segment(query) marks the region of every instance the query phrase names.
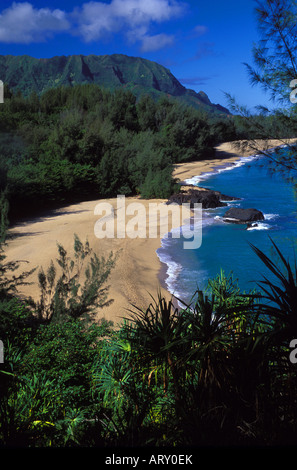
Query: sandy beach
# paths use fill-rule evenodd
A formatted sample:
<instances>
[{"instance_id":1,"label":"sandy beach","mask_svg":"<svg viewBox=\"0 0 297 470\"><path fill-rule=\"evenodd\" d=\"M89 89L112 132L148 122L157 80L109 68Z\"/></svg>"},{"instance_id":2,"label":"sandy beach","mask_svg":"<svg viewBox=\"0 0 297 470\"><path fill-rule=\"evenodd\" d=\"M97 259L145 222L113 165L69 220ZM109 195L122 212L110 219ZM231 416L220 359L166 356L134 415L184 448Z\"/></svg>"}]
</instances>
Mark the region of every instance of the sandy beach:
<instances>
[{"instance_id":1,"label":"sandy beach","mask_svg":"<svg viewBox=\"0 0 297 470\"><path fill-rule=\"evenodd\" d=\"M94 229L95 225L100 217L94 213L95 207L104 201L87 201L59 209L46 216L19 223L9 230L10 237L5 252L7 261L24 260L29 262L21 266L21 270L28 270L36 266L37 269L31 278L32 285L22 287L19 292L23 296L31 296L37 301L40 293L37 283L37 274L40 267L46 270L51 261L57 259L57 243L61 244L71 256L73 247L74 233L84 242L87 238L91 247L98 255L107 257L111 250L115 253L120 250L116 266L113 270L109 279L109 299L113 299L112 305L98 311L96 319L104 318L112 321L116 324L124 317L128 315L128 310L134 304L141 308L146 308L151 300L151 296L156 297L159 289L168 299L172 297L163 286L162 279L166 273L166 267L162 265L156 253L161 244L162 234L154 238L104 238L100 239L95 236ZM214 166L233 163L242 156L249 155L256 153L253 147L240 151L229 142L216 147L216 157L210 160L180 164L175 167L173 175L181 181L211 170ZM124 199L126 205L133 203L141 203L149 215L150 204L165 204L165 200L143 200L137 197ZM284 142L270 141L267 145L258 141L259 147L268 148L284 144ZM118 206L118 200L114 198L105 201L113 207L116 214ZM148 230L148 216L145 223ZM158 223L156 229L160 229Z\"/></svg>"},{"instance_id":2,"label":"sandy beach","mask_svg":"<svg viewBox=\"0 0 297 470\"><path fill-rule=\"evenodd\" d=\"M234 143L230 142L224 143L216 147L216 151L215 158L207 160L177 164L172 175L182 181L210 171L215 167L236 162L241 157L251 156L278 146L284 145L288 145L296 141L296 139L286 139L281 141L276 139L274 140L258 140L246 142L236 142Z\"/></svg>"}]
</instances>

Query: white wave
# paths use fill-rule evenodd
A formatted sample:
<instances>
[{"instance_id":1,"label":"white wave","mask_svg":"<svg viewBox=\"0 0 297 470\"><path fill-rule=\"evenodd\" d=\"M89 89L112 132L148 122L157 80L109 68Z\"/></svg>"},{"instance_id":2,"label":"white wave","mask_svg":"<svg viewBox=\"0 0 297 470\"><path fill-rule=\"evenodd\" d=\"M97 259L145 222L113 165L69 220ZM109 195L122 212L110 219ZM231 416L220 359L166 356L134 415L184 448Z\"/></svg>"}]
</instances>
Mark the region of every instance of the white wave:
<instances>
[{"instance_id":1,"label":"white wave","mask_svg":"<svg viewBox=\"0 0 297 470\"><path fill-rule=\"evenodd\" d=\"M199 184L201 180L202 181L203 181L209 177L210 177L216 172L211 172L207 173L204 173L185 180L185 184L190 185L194 185L194 186Z\"/></svg>"},{"instance_id":2,"label":"white wave","mask_svg":"<svg viewBox=\"0 0 297 470\"><path fill-rule=\"evenodd\" d=\"M166 248L167 240L162 239L162 249L155 250L159 258L161 263L165 264L167 266L166 273L165 283L169 292L174 295L177 295L176 287L179 275L183 268L182 265L172 260L169 254L163 252L163 249Z\"/></svg>"},{"instance_id":3,"label":"white wave","mask_svg":"<svg viewBox=\"0 0 297 470\"><path fill-rule=\"evenodd\" d=\"M238 221L238 219L230 217L224 217L224 219L221 219L228 223L230 222L235 223L239 222Z\"/></svg>"},{"instance_id":4,"label":"white wave","mask_svg":"<svg viewBox=\"0 0 297 470\"><path fill-rule=\"evenodd\" d=\"M275 214L271 213L273 214L263 214L266 221L267 220L274 220L279 217L279 214Z\"/></svg>"},{"instance_id":5,"label":"white wave","mask_svg":"<svg viewBox=\"0 0 297 470\"><path fill-rule=\"evenodd\" d=\"M254 222L255 225L247 228L247 230L251 231L256 230L268 230L272 229L272 226L268 224L261 222ZM215 221L229 224L233 222L237 223L237 219L229 218L224 218L221 216L215 216L214 219ZM246 224L242 223L243 228L244 228Z\"/></svg>"},{"instance_id":6,"label":"white wave","mask_svg":"<svg viewBox=\"0 0 297 470\"><path fill-rule=\"evenodd\" d=\"M176 292L174 292L175 288L178 278L179 275L182 270L182 266L178 263L175 262L171 260L170 262L167 262L167 269L166 274L167 276L166 283L170 292L176 294Z\"/></svg>"},{"instance_id":7,"label":"white wave","mask_svg":"<svg viewBox=\"0 0 297 470\"><path fill-rule=\"evenodd\" d=\"M237 201L239 200L227 200L221 199L220 201L227 204L227 206L237 206L241 204Z\"/></svg>"},{"instance_id":8,"label":"white wave","mask_svg":"<svg viewBox=\"0 0 297 470\"><path fill-rule=\"evenodd\" d=\"M216 223L221 222L223 224L225 223L224 218L222 216L218 216L218 215L214 217L214 222L218 222Z\"/></svg>"},{"instance_id":9,"label":"white wave","mask_svg":"<svg viewBox=\"0 0 297 470\"><path fill-rule=\"evenodd\" d=\"M253 155L246 157L242 157L236 162L230 163L220 168L216 168L214 167L212 171L204 173L201 174L185 180L185 183L189 185L197 185L202 181L206 180L207 179L215 174L220 173L226 171L230 171L243 165L259 157L261 155Z\"/></svg>"},{"instance_id":10,"label":"white wave","mask_svg":"<svg viewBox=\"0 0 297 470\"><path fill-rule=\"evenodd\" d=\"M252 161L265 156L265 154L254 154L249 156L241 157L236 161L231 163L227 163L226 166L219 168L213 167L212 171L201 174L185 180L185 183L191 185L198 185L202 181L206 180L207 178L212 176L215 174L223 172L232 170ZM267 150L266 153L273 153L280 148L284 148L288 147L287 143L279 146L274 147Z\"/></svg>"},{"instance_id":11,"label":"white wave","mask_svg":"<svg viewBox=\"0 0 297 470\"><path fill-rule=\"evenodd\" d=\"M270 225L263 223L261 223L257 222L254 226L247 228L248 231L261 230L270 230L272 227Z\"/></svg>"},{"instance_id":12,"label":"white wave","mask_svg":"<svg viewBox=\"0 0 297 470\"><path fill-rule=\"evenodd\" d=\"M216 219L217 216L213 215L215 214L217 209L220 209L218 208L212 210L208 209L204 209L203 212L202 223L202 227L208 226L213 224Z\"/></svg>"},{"instance_id":13,"label":"white wave","mask_svg":"<svg viewBox=\"0 0 297 470\"><path fill-rule=\"evenodd\" d=\"M178 263L171 260L167 260L166 264L167 266L166 277L165 281L167 288L168 292L178 298L182 297L183 293L178 291L177 289L179 276L182 271L183 267L182 265Z\"/></svg>"}]
</instances>

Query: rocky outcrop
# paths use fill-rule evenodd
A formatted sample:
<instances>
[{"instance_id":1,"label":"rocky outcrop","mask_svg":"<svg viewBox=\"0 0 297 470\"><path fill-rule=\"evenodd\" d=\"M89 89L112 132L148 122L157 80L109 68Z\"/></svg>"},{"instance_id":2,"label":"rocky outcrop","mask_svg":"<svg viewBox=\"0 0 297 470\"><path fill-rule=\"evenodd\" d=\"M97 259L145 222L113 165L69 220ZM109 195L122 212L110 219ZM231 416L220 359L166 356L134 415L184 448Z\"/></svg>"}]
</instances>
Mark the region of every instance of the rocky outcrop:
<instances>
[{"instance_id":1,"label":"rocky outcrop","mask_svg":"<svg viewBox=\"0 0 297 470\"><path fill-rule=\"evenodd\" d=\"M252 208L245 208L247 209L235 207L230 209L224 214L223 218L225 222L236 223L250 223L258 221L264 220L264 216L262 212L256 209Z\"/></svg>"},{"instance_id":2,"label":"rocky outcrop","mask_svg":"<svg viewBox=\"0 0 297 470\"><path fill-rule=\"evenodd\" d=\"M212 208L223 207L228 205L225 201L239 200L233 197L221 194L220 192L211 190L193 189L190 188L185 191L180 192L172 195L167 202L167 204L176 203L180 205L185 203L189 203L191 208L193 208L195 203L201 203L203 209Z\"/></svg>"}]
</instances>

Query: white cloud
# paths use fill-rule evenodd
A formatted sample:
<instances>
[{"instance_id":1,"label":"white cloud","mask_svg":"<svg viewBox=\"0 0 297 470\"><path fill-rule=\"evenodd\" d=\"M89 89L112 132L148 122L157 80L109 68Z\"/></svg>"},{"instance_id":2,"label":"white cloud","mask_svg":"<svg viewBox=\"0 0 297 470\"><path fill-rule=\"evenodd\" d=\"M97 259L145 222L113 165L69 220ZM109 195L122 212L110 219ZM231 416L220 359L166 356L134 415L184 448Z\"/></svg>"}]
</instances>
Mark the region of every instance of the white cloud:
<instances>
[{"instance_id":1,"label":"white cloud","mask_svg":"<svg viewBox=\"0 0 297 470\"><path fill-rule=\"evenodd\" d=\"M139 42L141 45L141 51L146 52L157 50L167 46L171 46L174 42L175 39L173 35L170 35L163 33L152 35L149 34L149 28L145 26L141 26L129 31L126 34L128 41L133 44Z\"/></svg>"},{"instance_id":2,"label":"white cloud","mask_svg":"<svg viewBox=\"0 0 297 470\"><path fill-rule=\"evenodd\" d=\"M67 30L69 29L70 25L66 18L65 12L59 9L51 10L48 8L35 9L29 2L13 2L12 6L2 11L0 15L0 42L9 43L23 43L28 44L34 42L39 42L44 40L49 37L52 33Z\"/></svg>"},{"instance_id":3,"label":"white cloud","mask_svg":"<svg viewBox=\"0 0 297 470\"><path fill-rule=\"evenodd\" d=\"M178 3L174 0L113 0L110 5L116 15L125 19L129 22L130 25L145 24L151 21L159 22L166 21L180 14L183 9L182 4Z\"/></svg>"},{"instance_id":4,"label":"white cloud","mask_svg":"<svg viewBox=\"0 0 297 470\"><path fill-rule=\"evenodd\" d=\"M153 23L160 23L178 17L184 12L185 4L172 0L112 0L109 4L93 1L83 4L81 8L75 10L75 15L78 25L78 33L87 42L95 41L110 33L115 33L123 30L130 42L140 41L142 45L142 50L155 50L173 43L173 36L164 34L150 35L148 30Z\"/></svg>"},{"instance_id":5,"label":"white cloud","mask_svg":"<svg viewBox=\"0 0 297 470\"><path fill-rule=\"evenodd\" d=\"M171 46L174 42L174 37L173 35L161 34L156 34L158 35L150 36L144 36L141 40L142 44L141 49L143 52L147 52L161 49L162 48L167 46Z\"/></svg>"},{"instance_id":6,"label":"white cloud","mask_svg":"<svg viewBox=\"0 0 297 470\"><path fill-rule=\"evenodd\" d=\"M208 32L208 28L206 26L202 25L197 25L194 29L194 34L197 36L201 36L207 33Z\"/></svg>"},{"instance_id":7,"label":"white cloud","mask_svg":"<svg viewBox=\"0 0 297 470\"><path fill-rule=\"evenodd\" d=\"M76 18L78 25L78 34L87 42L97 40L104 36L107 33L116 33L121 27L119 20L114 13L111 5L99 2L90 2L83 5L81 9L76 9L73 16Z\"/></svg>"},{"instance_id":8,"label":"white cloud","mask_svg":"<svg viewBox=\"0 0 297 470\"><path fill-rule=\"evenodd\" d=\"M65 31L80 37L86 42L97 41L119 32L123 34L132 43L139 43L142 51L152 51L173 44L174 36L160 32L152 34L152 26L177 18L185 12L186 4L178 0L110 0L110 4L102 1L91 1L84 3L79 7L74 7L73 11L68 13L60 9L36 8L29 2L13 2L11 6L0 12L0 42L9 43L20 43L27 44L44 41L58 32Z\"/></svg>"}]
</instances>

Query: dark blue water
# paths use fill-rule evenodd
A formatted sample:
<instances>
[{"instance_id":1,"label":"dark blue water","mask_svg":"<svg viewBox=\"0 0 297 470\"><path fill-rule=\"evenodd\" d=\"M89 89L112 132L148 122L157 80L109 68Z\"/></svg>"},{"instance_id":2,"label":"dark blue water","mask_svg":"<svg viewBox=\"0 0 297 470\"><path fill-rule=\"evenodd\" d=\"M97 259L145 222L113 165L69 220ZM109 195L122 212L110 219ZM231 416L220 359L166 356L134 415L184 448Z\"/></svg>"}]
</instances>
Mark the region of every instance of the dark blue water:
<instances>
[{"instance_id":1,"label":"dark blue water","mask_svg":"<svg viewBox=\"0 0 297 470\"><path fill-rule=\"evenodd\" d=\"M242 159L240 163L204 176L200 181L200 185L206 188L218 190L224 194L240 198L240 200L230 203L230 207L237 206L244 208L255 208L263 212L266 219L253 229L247 230L245 225L232 224L223 222L221 218L229 207L203 211L203 221L202 244L200 248L195 250L187 250L183 248L183 239L164 239L158 253L159 259L167 265L167 286L170 291L185 301L189 301L197 288L205 289L209 278L215 278L222 268L226 275L232 273L242 291L250 292L265 275L271 276L267 269L251 248L250 243L257 247L278 263L278 259L269 237L276 243L286 257L295 262L295 239L297 239L297 202L293 183L289 183L278 173L270 173L267 157L254 157L249 159ZM195 179L190 182L195 184Z\"/></svg>"}]
</instances>

